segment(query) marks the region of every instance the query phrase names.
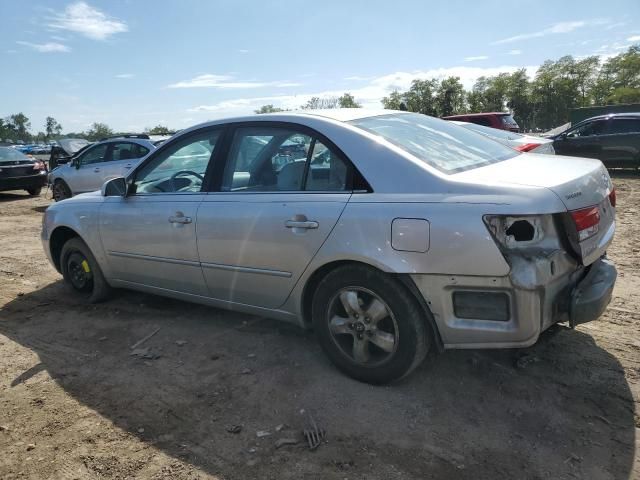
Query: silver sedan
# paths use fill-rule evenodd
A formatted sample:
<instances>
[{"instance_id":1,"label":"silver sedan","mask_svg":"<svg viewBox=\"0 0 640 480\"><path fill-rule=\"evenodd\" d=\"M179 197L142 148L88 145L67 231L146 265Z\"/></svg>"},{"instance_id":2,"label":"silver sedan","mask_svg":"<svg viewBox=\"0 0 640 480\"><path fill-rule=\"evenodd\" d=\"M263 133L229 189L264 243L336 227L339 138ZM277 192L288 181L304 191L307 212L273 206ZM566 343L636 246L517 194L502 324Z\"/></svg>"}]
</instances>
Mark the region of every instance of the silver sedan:
<instances>
[{"instance_id":1,"label":"silver sedan","mask_svg":"<svg viewBox=\"0 0 640 480\"><path fill-rule=\"evenodd\" d=\"M615 230L615 192L605 167L597 160L520 153L455 124L423 115L385 110L341 109L326 111L251 116L205 123L181 132L149 155L126 177L107 181L100 192L83 194L50 206L45 213L42 235L45 252L73 291L90 303L106 299L113 287L127 288L283 320L314 329L324 350L337 367L355 379L382 384L403 377L420 364L430 349L526 347L536 342L541 332L557 322L576 324L596 319L609 303L617 272L605 255Z\"/></svg>"}]
</instances>

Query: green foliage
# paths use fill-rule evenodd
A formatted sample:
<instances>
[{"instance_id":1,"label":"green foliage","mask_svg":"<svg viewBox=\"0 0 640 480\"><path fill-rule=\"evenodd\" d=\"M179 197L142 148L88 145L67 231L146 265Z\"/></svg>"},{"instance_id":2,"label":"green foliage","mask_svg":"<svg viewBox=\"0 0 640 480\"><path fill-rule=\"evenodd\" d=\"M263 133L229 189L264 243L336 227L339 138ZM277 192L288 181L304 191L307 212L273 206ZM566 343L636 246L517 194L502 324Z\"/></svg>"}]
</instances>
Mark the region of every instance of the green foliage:
<instances>
[{"instance_id":1,"label":"green foliage","mask_svg":"<svg viewBox=\"0 0 640 480\"><path fill-rule=\"evenodd\" d=\"M60 136L63 128L53 117L49 116L45 119L45 131L44 136L46 140L50 140L54 136ZM41 131L38 136L42 133Z\"/></svg>"},{"instance_id":2,"label":"green foliage","mask_svg":"<svg viewBox=\"0 0 640 480\"><path fill-rule=\"evenodd\" d=\"M173 133L174 131L171 130L167 127L162 125L158 125L152 128L147 128L144 133L151 135L168 135Z\"/></svg>"},{"instance_id":3,"label":"green foliage","mask_svg":"<svg viewBox=\"0 0 640 480\"><path fill-rule=\"evenodd\" d=\"M529 79L524 69L511 73L501 73L495 76L478 78L470 91L465 91L457 78L452 77L441 80L414 80L407 92L395 91L382 99L383 108L413 111L434 116L445 116L469 112L475 113L510 110L518 123L524 130L539 129L546 130L568 122L570 109L595 105L640 102L640 46L632 46L627 51L609 59L601 66L598 56L575 59L568 55L555 61L548 60L541 65L533 79Z\"/></svg>"},{"instance_id":4,"label":"green foliage","mask_svg":"<svg viewBox=\"0 0 640 480\"><path fill-rule=\"evenodd\" d=\"M338 106L341 108L361 108L360 104L356 102L355 98L349 93L345 92L342 96L338 98Z\"/></svg>"},{"instance_id":5,"label":"green foliage","mask_svg":"<svg viewBox=\"0 0 640 480\"><path fill-rule=\"evenodd\" d=\"M312 97L306 104L301 106L300 109L304 110L317 109L329 109L338 108L338 104L339 100L337 97L322 97L324 98L316 97Z\"/></svg>"},{"instance_id":6,"label":"green foliage","mask_svg":"<svg viewBox=\"0 0 640 480\"><path fill-rule=\"evenodd\" d=\"M259 109L253 111L257 114L261 114L274 113L286 111L287 110L278 107L274 107L274 105L272 104L262 105Z\"/></svg>"},{"instance_id":7,"label":"green foliage","mask_svg":"<svg viewBox=\"0 0 640 480\"><path fill-rule=\"evenodd\" d=\"M87 131L85 135L88 140L93 141L97 141L103 138L111 136L114 134L113 130L105 124L96 122L92 124L91 128Z\"/></svg>"}]
</instances>

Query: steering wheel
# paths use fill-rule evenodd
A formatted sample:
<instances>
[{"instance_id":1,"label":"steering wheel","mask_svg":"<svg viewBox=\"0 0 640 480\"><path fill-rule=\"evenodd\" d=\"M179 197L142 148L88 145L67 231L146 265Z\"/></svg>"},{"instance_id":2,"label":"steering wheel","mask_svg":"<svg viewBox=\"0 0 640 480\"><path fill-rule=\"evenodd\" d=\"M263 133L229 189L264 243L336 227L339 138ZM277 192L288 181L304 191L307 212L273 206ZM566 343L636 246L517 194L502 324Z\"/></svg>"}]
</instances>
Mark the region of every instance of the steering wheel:
<instances>
[{"instance_id":1,"label":"steering wheel","mask_svg":"<svg viewBox=\"0 0 640 480\"><path fill-rule=\"evenodd\" d=\"M183 174L186 174L194 176L198 178L202 181L204 181L204 177L200 174L189 170L182 170L175 173L171 176L171 180L172 180L179 176Z\"/></svg>"}]
</instances>

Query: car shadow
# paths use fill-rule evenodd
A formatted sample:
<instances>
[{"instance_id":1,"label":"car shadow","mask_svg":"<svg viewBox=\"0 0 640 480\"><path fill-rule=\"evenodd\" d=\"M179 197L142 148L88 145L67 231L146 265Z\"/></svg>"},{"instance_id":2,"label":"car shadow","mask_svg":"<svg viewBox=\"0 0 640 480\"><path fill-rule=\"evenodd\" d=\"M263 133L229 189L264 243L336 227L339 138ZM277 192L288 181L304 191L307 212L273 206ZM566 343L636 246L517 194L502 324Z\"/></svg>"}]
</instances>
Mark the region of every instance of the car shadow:
<instances>
[{"instance_id":1,"label":"car shadow","mask_svg":"<svg viewBox=\"0 0 640 480\"><path fill-rule=\"evenodd\" d=\"M623 368L615 357L597 345L589 335L558 326L545 333L536 345L525 350L450 351L430 360L405 379L391 386L375 387L347 379L330 365L310 332L275 321L132 292L118 292L114 299L101 305L83 305L58 282L12 300L0 310L0 333L37 354L39 360L16 376L6 388L26 388L43 369L68 394L124 430L172 456L222 478L352 478L424 478L628 478L633 467L635 439L634 402ZM327 431L327 442L314 451L308 450L301 433L312 421ZM276 449L276 440L291 436L298 444ZM240 433L228 432L236 424Z\"/></svg>"},{"instance_id":2,"label":"car shadow","mask_svg":"<svg viewBox=\"0 0 640 480\"><path fill-rule=\"evenodd\" d=\"M27 193L28 192L20 193L4 192L0 192L0 202L4 202L24 200L32 199L34 198Z\"/></svg>"}]
</instances>

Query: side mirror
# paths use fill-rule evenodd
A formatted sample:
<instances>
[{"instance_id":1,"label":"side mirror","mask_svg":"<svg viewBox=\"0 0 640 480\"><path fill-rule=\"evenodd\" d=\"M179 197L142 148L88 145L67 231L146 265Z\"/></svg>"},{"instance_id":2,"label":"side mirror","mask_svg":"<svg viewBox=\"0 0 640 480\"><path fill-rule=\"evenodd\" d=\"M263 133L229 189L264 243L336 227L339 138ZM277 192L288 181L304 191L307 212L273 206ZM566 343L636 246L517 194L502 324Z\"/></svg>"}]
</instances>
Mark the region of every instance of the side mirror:
<instances>
[{"instance_id":1,"label":"side mirror","mask_svg":"<svg viewBox=\"0 0 640 480\"><path fill-rule=\"evenodd\" d=\"M124 177L117 177L106 181L103 185L101 189L102 196L109 197L117 197L115 196L124 197L127 195L127 185L126 181Z\"/></svg>"}]
</instances>

